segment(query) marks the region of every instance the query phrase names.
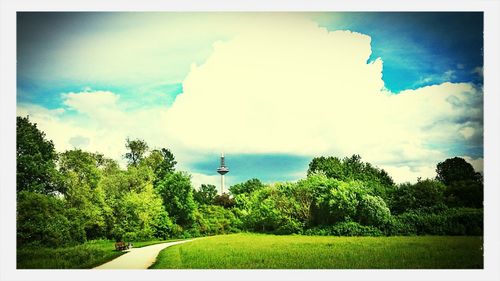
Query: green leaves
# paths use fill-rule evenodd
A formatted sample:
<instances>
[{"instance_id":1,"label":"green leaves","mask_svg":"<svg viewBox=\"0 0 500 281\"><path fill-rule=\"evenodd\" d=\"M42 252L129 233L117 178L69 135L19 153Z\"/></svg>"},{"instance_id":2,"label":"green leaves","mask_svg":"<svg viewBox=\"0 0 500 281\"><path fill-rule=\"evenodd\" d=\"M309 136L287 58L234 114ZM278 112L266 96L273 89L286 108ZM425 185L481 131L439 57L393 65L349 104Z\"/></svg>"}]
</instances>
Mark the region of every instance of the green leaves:
<instances>
[{"instance_id":1,"label":"green leaves","mask_svg":"<svg viewBox=\"0 0 500 281\"><path fill-rule=\"evenodd\" d=\"M324 173L329 178L337 179L342 181L359 180L367 182L374 181L386 186L391 186L395 184L392 179L385 170L374 167L369 163L365 163L361 161L361 157L355 154L350 157L346 157L342 159L335 157L316 157L310 162L307 174L309 175L320 172Z\"/></svg>"},{"instance_id":2,"label":"green leaves","mask_svg":"<svg viewBox=\"0 0 500 281\"><path fill-rule=\"evenodd\" d=\"M391 213L384 200L378 196L374 196L367 194L362 196L360 203L358 207L358 211L357 216L360 223L364 225L369 225L379 227L383 227L388 224L391 218Z\"/></svg>"},{"instance_id":3,"label":"green leaves","mask_svg":"<svg viewBox=\"0 0 500 281\"><path fill-rule=\"evenodd\" d=\"M19 245L32 244L45 245L54 247L62 245L72 240L70 222L65 215L65 210L64 201L56 197L32 192L22 191L17 194L17 240Z\"/></svg>"},{"instance_id":4,"label":"green leaves","mask_svg":"<svg viewBox=\"0 0 500 281\"><path fill-rule=\"evenodd\" d=\"M483 188L481 179L468 163L460 158L448 159L437 166L438 180L420 180L414 184L407 183L396 186L385 171L363 162L358 154L342 159L335 157L317 157L310 162L307 178L294 182L266 184L255 178L229 187L230 194L225 193L219 196L215 186L203 184L198 191L193 188L189 174L175 171L176 160L171 151L165 148L150 150L144 140L126 140L128 167L122 170L117 162L98 154L75 149L56 155L53 143L27 118L17 117L17 188L18 192L17 235L20 245L31 243L53 246L59 246L68 242L83 242L89 239L108 238L120 240L145 240L153 238L183 237L235 232L242 230L280 234L299 233L345 235L417 234L482 234L482 209L448 209L448 207L482 207ZM468 222L469 218L480 222Z\"/></svg>"},{"instance_id":5,"label":"green leaves","mask_svg":"<svg viewBox=\"0 0 500 281\"><path fill-rule=\"evenodd\" d=\"M17 139L16 146L16 154L17 164L16 162L17 191L28 191L48 194L59 190L58 177L55 162L57 158L53 143L45 138L45 134L37 128L36 124L31 123L28 117L24 118L18 116L16 126L16 135Z\"/></svg>"},{"instance_id":6,"label":"green leaves","mask_svg":"<svg viewBox=\"0 0 500 281\"><path fill-rule=\"evenodd\" d=\"M209 184L202 184L199 189L194 191L194 199L201 205L209 205L214 204L217 195L217 191L216 186Z\"/></svg>"},{"instance_id":7,"label":"green leaves","mask_svg":"<svg viewBox=\"0 0 500 281\"><path fill-rule=\"evenodd\" d=\"M234 185L229 188L230 193L234 196L238 195L239 194L249 194L264 187L264 184L259 180L255 178L248 180L245 182Z\"/></svg>"},{"instance_id":8,"label":"green leaves","mask_svg":"<svg viewBox=\"0 0 500 281\"><path fill-rule=\"evenodd\" d=\"M463 158L455 157L439 163L436 169L437 175L436 179L444 183L448 187L445 193L447 203L451 206L457 206L483 208L484 189L482 175L479 173L475 172L471 164L467 163Z\"/></svg>"},{"instance_id":9,"label":"green leaves","mask_svg":"<svg viewBox=\"0 0 500 281\"><path fill-rule=\"evenodd\" d=\"M413 210L421 208L430 207L444 203L444 193L446 189L446 186L437 180L425 179L427 180L421 180L414 184L407 183L399 185L393 192L390 201L391 209L396 213L401 213L409 210Z\"/></svg>"},{"instance_id":10,"label":"green leaves","mask_svg":"<svg viewBox=\"0 0 500 281\"><path fill-rule=\"evenodd\" d=\"M193 193L194 190L191 184L190 177L189 175L183 172L176 172L167 175L167 176L158 182L155 188L160 195L166 210L176 223L182 226L189 226L193 221L194 210L197 208L196 204L194 200Z\"/></svg>"},{"instance_id":11,"label":"green leaves","mask_svg":"<svg viewBox=\"0 0 500 281\"><path fill-rule=\"evenodd\" d=\"M479 181L481 180L481 175L475 172L471 164L467 163L463 158L457 157L446 159L446 160L437 164L436 171L437 175L436 179L442 182L446 185L449 185L454 182L466 180Z\"/></svg>"},{"instance_id":12,"label":"green leaves","mask_svg":"<svg viewBox=\"0 0 500 281\"><path fill-rule=\"evenodd\" d=\"M142 160L149 148L145 141L138 139L134 140L130 140L128 137L126 140L126 148L130 151L125 154L125 157L128 161L129 165L134 165L134 166L139 164L140 160Z\"/></svg>"}]
</instances>

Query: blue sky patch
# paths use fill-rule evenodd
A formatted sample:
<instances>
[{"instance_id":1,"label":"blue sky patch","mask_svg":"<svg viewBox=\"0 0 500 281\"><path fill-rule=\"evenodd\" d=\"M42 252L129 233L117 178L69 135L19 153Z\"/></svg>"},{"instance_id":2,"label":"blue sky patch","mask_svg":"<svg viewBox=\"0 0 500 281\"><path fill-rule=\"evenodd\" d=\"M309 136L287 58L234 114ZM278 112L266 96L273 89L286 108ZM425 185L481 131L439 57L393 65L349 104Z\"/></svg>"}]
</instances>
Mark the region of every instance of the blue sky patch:
<instances>
[{"instance_id":1,"label":"blue sky patch","mask_svg":"<svg viewBox=\"0 0 500 281\"><path fill-rule=\"evenodd\" d=\"M233 185L234 184L245 181L254 177L258 177L262 182L289 181L293 181L299 178L298 174L306 174L311 157L307 157L287 154L226 154L226 166L230 167L230 171L227 175ZM220 163L220 156L216 154L205 156L203 160L193 164L190 168L194 172L210 175L217 175L216 170Z\"/></svg>"}]
</instances>

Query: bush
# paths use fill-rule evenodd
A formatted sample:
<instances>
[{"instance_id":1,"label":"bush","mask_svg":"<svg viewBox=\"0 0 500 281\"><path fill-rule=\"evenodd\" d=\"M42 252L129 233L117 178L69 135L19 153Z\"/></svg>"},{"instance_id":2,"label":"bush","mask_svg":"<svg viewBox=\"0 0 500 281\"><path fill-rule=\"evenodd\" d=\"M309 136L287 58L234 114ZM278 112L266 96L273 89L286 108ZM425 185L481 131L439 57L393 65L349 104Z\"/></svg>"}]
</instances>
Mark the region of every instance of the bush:
<instances>
[{"instance_id":1,"label":"bush","mask_svg":"<svg viewBox=\"0 0 500 281\"><path fill-rule=\"evenodd\" d=\"M365 181L375 181L386 186L390 186L394 184L392 179L385 170L373 166L369 163L362 162L360 155L353 155L350 157L346 157L342 159L335 157L316 157L309 163L309 167L307 173L309 175L319 172L323 172L328 178L332 178L344 181L358 180Z\"/></svg>"},{"instance_id":2,"label":"bush","mask_svg":"<svg viewBox=\"0 0 500 281\"><path fill-rule=\"evenodd\" d=\"M392 217L389 221L388 226L384 229L384 233L389 236L412 236L417 235L417 230L415 225L413 224L408 224L398 217Z\"/></svg>"},{"instance_id":3,"label":"bush","mask_svg":"<svg viewBox=\"0 0 500 281\"><path fill-rule=\"evenodd\" d=\"M447 204L451 207L460 207L483 208L483 203L484 196L483 194L484 190L482 182L470 180L466 181L464 180L450 183L445 193L446 197Z\"/></svg>"},{"instance_id":4,"label":"bush","mask_svg":"<svg viewBox=\"0 0 500 281\"><path fill-rule=\"evenodd\" d=\"M184 172L175 172L166 175L163 179L159 180L155 187L156 190L163 200L163 202L165 209L174 222L186 228L189 228L193 222L194 218L194 213L197 206L193 196L194 189L191 184L190 176Z\"/></svg>"},{"instance_id":5,"label":"bush","mask_svg":"<svg viewBox=\"0 0 500 281\"><path fill-rule=\"evenodd\" d=\"M140 241L150 239L156 236L165 237L165 232L171 228L172 223L162 204L162 200L156 193L151 185L144 185L142 192L128 192L124 194L120 200L119 204L115 210L115 215L118 219L113 226L113 232L115 239L136 240Z\"/></svg>"},{"instance_id":6,"label":"bush","mask_svg":"<svg viewBox=\"0 0 500 281\"><path fill-rule=\"evenodd\" d=\"M195 221L193 227L190 231L198 236L205 235L209 235L224 234L229 233L238 232L241 226L241 222L234 214L231 210L225 208L220 206L210 205L205 205L200 207L198 211L195 214Z\"/></svg>"},{"instance_id":7,"label":"bush","mask_svg":"<svg viewBox=\"0 0 500 281\"><path fill-rule=\"evenodd\" d=\"M65 212L65 216L68 220L70 225L70 231L69 229L71 240L74 242L80 243L84 243L87 239L85 228L85 221L82 220L81 212L79 209L73 208L67 208Z\"/></svg>"},{"instance_id":8,"label":"bush","mask_svg":"<svg viewBox=\"0 0 500 281\"><path fill-rule=\"evenodd\" d=\"M293 234L299 234L303 231L304 225L304 224L293 218L288 217L281 220L279 227L273 232L276 234L284 235Z\"/></svg>"},{"instance_id":9,"label":"bush","mask_svg":"<svg viewBox=\"0 0 500 281\"><path fill-rule=\"evenodd\" d=\"M153 223L152 224L152 228L154 233L154 237L164 239L166 239L172 236L173 232L173 224L166 211L162 210L156 217Z\"/></svg>"},{"instance_id":10,"label":"bush","mask_svg":"<svg viewBox=\"0 0 500 281\"><path fill-rule=\"evenodd\" d=\"M275 186L269 186L258 190L252 193L247 203L247 210L242 217L243 223L246 229L261 232L283 234L299 233L302 229L305 223L301 221L297 218L300 208L299 204L294 199L287 196L284 190L281 190L282 186L277 185ZM238 210L238 213L244 213Z\"/></svg>"},{"instance_id":11,"label":"bush","mask_svg":"<svg viewBox=\"0 0 500 281\"><path fill-rule=\"evenodd\" d=\"M427 234L432 235L483 235L483 209L461 208L454 208L442 211L438 213L430 213L423 210L416 210L407 212L394 217L391 221L386 233L390 235L423 235Z\"/></svg>"},{"instance_id":12,"label":"bush","mask_svg":"<svg viewBox=\"0 0 500 281\"><path fill-rule=\"evenodd\" d=\"M389 221L391 217L390 211L383 199L377 196L368 195L368 194L363 196L358 207L358 218L360 223L364 225L369 225L378 227L382 227L386 225Z\"/></svg>"},{"instance_id":13,"label":"bush","mask_svg":"<svg viewBox=\"0 0 500 281\"><path fill-rule=\"evenodd\" d=\"M365 226L360 224L356 222L348 221L350 222L343 222L328 226L321 226L305 230L304 233L306 235L316 235L327 236L331 235L336 236L383 236L384 234L381 230L375 227L371 226Z\"/></svg>"},{"instance_id":14,"label":"bush","mask_svg":"<svg viewBox=\"0 0 500 281\"><path fill-rule=\"evenodd\" d=\"M389 203L391 211L396 214L400 214L410 210L416 210L421 208L430 207L444 203L444 194L446 187L444 184L436 180L425 179L427 180L421 180L414 184L407 183L399 185L392 193Z\"/></svg>"},{"instance_id":15,"label":"bush","mask_svg":"<svg viewBox=\"0 0 500 281\"><path fill-rule=\"evenodd\" d=\"M445 213L448 218L448 222L450 230L459 229L464 229L466 235L483 235L483 209L465 208L451 208L453 209L448 209Z\"/></svg>"},{"instance_id":16,"label":"bush","mask_svg":"<svg viewBox=\"0 0 500 281\"><path fill-rule=\"evenodd\" d=\"M65 211L64 202L57 197L30 192L23 191L18 193L17 204L17 240L18 246L29 244L36 244L53 247L61 246L71 240L70 229L71 231L71 225L65 215Z\"/></svg>"}]
</instances>

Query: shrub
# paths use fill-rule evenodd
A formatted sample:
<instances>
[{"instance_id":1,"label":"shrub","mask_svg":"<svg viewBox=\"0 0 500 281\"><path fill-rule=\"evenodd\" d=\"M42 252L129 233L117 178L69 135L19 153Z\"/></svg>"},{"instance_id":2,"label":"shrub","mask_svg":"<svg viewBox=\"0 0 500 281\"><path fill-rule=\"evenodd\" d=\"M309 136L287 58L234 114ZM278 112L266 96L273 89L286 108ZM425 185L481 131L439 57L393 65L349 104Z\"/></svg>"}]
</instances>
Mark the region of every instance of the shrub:
<instances>
[{"instance_id":1,"label":"shrub","mask_svg":"<svg viewBox=\"0 0 500 281\"><path fill-rule=\"evenodd\" d=\"M225 208L231 208L235 206L235 200L228 195L230 194L224 193L223 194L215 196L213 204L216 205L221 206Z\"/></svg>"},{"instance_id":2,"label":"shrub","mask_svg":"<svg viewBox=\"0 0 500 281\"><path fill-rule=\"evenodd\" d=\"M391 218L391 214L389 209L383 199L377 196L368 195L368 194L363 196L358 207L358 218L360 223L365 225L369 225L378 227L382 227L386 225Z\"/></svg>"},{"instance_id":3,"label":"shrub","mask_svg":"<svg viewBox=\"0 0 500 281\"><path fill-rule=\"evenodd\" d=\"M445 213L448 218L448 222L450 230L459 229L463 228L465 232L465 235L483 235L483 223L484 219L483 213L483 209L465 208L450 208Z\"/></svg>"},{"instance_id":4,"label":"shrub","mask_svg":"<svg viewBox=\"0 0 500 281\"><path fill-rule=\"evenodd\" d=\"M329 225L346 221L355 221L362 224L379 227L383 227L387 222L391 215L390 210L382 197L375 195L380 193L386 194L386 191L378 190L381 185L375 182L368 182L357 180L347 182L327 177L321 174L311 174L305 179L298 182L298 186L309 189L308 197L311 203L308 208L309 214L308 225ZM298 196L293 193L289 196L294 198ZM300 202L305 200L298 200Z\"/></svg>"},{"instance_id":5,"label":"shrub","mask_svg":"<svg viewBox=\"0 0 500 281\"><path fill-rule=\"evenodd\" d=\"M172 234L173 224L171 220L168 216L168 213L164 210L162 210L156 217L152 224L152 228L154 233L154 237L163 239L167 239L167 238L172 236Z\"/></svg>"},{"instance_id":6,"label":"shrub","mask_svg":"<svg viewBox=\"0 0 500 281\"><path fill-rule=\"evenodd\" d=\"M303 231L304 225L304 224L293 218L288 217L281 220L279 227L273 232L276 234L286 235L291 234L299 234Z\"/></svg>"},{"instance_id":7,"label":"shrub","mask_svg":"<svg viewBox=\"0 0 500 281\"><path fill-rule=\"evenodd\" d=\"M450 207L462 207L483 208L483 191L483 183L478 181L470 180L463 180L450 183L445 193L446 197L447 203Z\"/></svg>"},{"instance_id":8,"label":"shrub","mask_svg":"<svg viewBox=\"0 0 500 281\"><path fill-rule=\"evenodd\" d=\"M391 199L389 201L390 208L393 213L398 214L403 213L410 210L414 210L422 208L429 207L444 203L444 194L446 187L444 184L436 180L425 179L427 180L421 180L414 184L407 183L399 185L392 193Z\"/></svg>"},{"instance_id":9,"label":"shrub","mask_svg":"<svg viewBox=\"0 0 500 281\"><path fill-rule=\"evenodd\" d=\"M71 240L70 232L71 228L70 223L63 213L65 213L64 202L57 197L30 192L23 191L18 193L17 212L17 241L18 245L31 244L37 244L54 247L61 246Z\"/></svg>"},{"instance_id":10,"label":"shrub","mask_svg":"<svg viewBox=\"0 0 500 281\"><path fill-rule=\"evenodd\" d=\"M306 223L298 218L306 219L300 215L301 205L293 198L287 195L288 190L283 185L275 185L260 189L251 194L251 196L247 202L247 212L242 212L238 210L238 213L243 214L242 218L245 229L261 232L284 234L299 233Z\"/></svg>"},{"instance_id":11,"label":"shrub","mask_svg":"<svg viewBox=\"0 0 500 281\"><path fill-rule=\"evenodd\" d=\"M390 235L422 235L426 234L435 235L483 235L483 209L461 208L454 208L452 209L447 209L437 213L430 213L425 210L415 210L406 212L397 216L392 219L386 233Z\"/></svg>"},{"instance_id":12,"label":"shrub","mask_svg":"<svg viewBox=\"0 0 500 281\"><path fill-rule=\"evenodd\" d=\"M392 217L389 221L388 225L387 226L384 230L385 234L390 236L394 235L395 236L412 236L417 235L417 230L414 224L410 224L405 222L401 219L398 217Z\"/></svg>"},{"instance_id":13,"label":"shrub","mask_svg":"<svg viewBox=\"0 0 500 281\"><path fill-rule=\"evenodd\" d=\"M200 235L212 235L230 233L237 232L241 226L241 221L236 217L232 211L223 207L214 205L205 205L200 207L198 211L195 215L195 221L192 229L191 230L192 233Z\"/></svg>"},{"instance_id":14,"label":"shrub","mask_svg":"<svg viewBox=\"0 0 500 281\"><path fill-rule=\"evenodd\" d=\"M305 230L304 235L316 235L327 236L331 235L336 236L383 236L384 234L381 230L375 227L371 226L365 226L360 224L356 222L348 221L350 222L341 222L334 225L325 226L321 226Z\"/></svg>"},{"instance_id":15,"label":"shrub","mask_svg":"<svg viewBox=\"0 0 500 281\"><path fill-rule=\"evenodd\" d=\"M67 208L65 212L65 216L68 220L70 225L70 227L69 231L71 239L73 242L82 243L86 241L87 241L86 233L85 228L85 221L82 220L81 212L79 209L75 208Z\"/></svg>"}]
</instances>

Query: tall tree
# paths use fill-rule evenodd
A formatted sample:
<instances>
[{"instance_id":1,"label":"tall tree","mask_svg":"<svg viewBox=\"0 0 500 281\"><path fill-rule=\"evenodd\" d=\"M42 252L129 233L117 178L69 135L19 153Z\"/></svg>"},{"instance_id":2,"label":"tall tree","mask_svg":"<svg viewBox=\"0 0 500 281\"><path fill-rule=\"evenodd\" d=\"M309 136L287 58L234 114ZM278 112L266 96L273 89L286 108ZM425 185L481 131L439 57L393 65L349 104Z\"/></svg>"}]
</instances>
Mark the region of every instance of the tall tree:
<instances>
[{"instance_id":1,"label":"tall tree","mask_svg":"<svg viewBox=\"0 0 500 281\"><path fill-rule=\"evenodd\" d=\"M217 191L216 186L209 184L202 184L199 189L194 191L194 199L201 205L209 205L213 204L215 199L217 195Z\"/></svg>"},{"instance_id":2,"label":"tall tree","mask_svg":"<svg viewBox=\"0 0 500 281\"><path fill-rule=\"evenodd\" d=\"M71 223L65 215L65 208L64 201L60 198L54 196L24 191L18 192L17 205L17 245L21 246L25 244L39 244L47 246L57 247L69 242L73 237L71 237Z\"/></svg>"},{"instance_id":3,"label":"tall tree","mask_svg":"<svg viewBox=\"0 0 500 281\"><path fill-rule=\"evenodd\" d=\"M157 173L158 174L163 176L169 173L171 173L175 171L175 166L177 163L173 154L169 149L165 148L161 148L160 152L161 152L162 157L162 161L160 164L159 169Z\"/></svg>"},{"instance_id":4,"label":"tall tree","mask_svg":"<svg viewBox=\"0 0 500 281\"><path fill-rule=\"evenodd\" d=\"M16 150L17 168L16 172L17 180L17 190L18 192L23 190L47 194L58 190L59 186L57 183L57 172L55 162L58 158L52 141L46 139L45 133L39 130L36 124L31 123L28 117L21 117L17 116L17 126L16 130L17 134Z\"/></svg>"},{"instance_id":5,"label":"tall tree","mask_svg":"<svg viewBox=\"0 0 500 281\"><path fill-rule=\"evenodd\" d=\"M449 185L454 182L466 180L479 181L481 180L481 175L475 172L471 164L467 162L462 158L457 157L446 159L446 160L437 164L436 171L437 174L436 179L442 182L446 185Z\"/></svg>"},{"instance_id":6,"label":"tall tree","mask_svg":"<svg viewBox=\"0 0 500 281\"><path fill-rule=\"evenodd\" d=\"M152 150L150 154L143 160L144 164L150 167L153 171L155 175L155 184L158 183L162 179L168 174L175 172L175 166L177 163L173 154L169 149L165 148L157 149Z\"/></svg>"},{"instance_id":7,"label":"tall tree","mask_svg":"<svg viewBox=\"0 0 500 281\"><path fill-rule=\"evenodd\" d=\"M149 148L147 144L144 140L136 139L131 141L128 137L126 140L126 148L130 151L125 154L125 157L130 165L136 166L144 157Z\"/></svg>"},{"instance_id":8,"label":"tall tree","mask_svg":"<svg viewBox=\"0 0 500 281\"><path fill-rule=\"evenodd\" d=\"M423 208L427 208L439 205L444 203L444 194L446 190L446 186L442 182L431 179L424 180L419 180L416 184L406 183L400 184L394 191L391 196L390 202L391 210L396 214L402 213L409 210L413 210Z\"/></svg>"},{"instance_id":9,"label":"tall tree","mask_svg":"<svg viewBox=\"0 0 500 281\"><path fill-rule=\"evenodd\" d=\"M437 174L436 179L444 183L448 187L446 191L447 203L451 206L459 206L480 208L483 207L483 194L484 190L482 176L481 174L475 171L471 164L467 162L462 158L458 157L446 159L446 160L437 164L436 170Z\"/></svg>"},{"instance_id":10,"label":"tall tree","mask_svg":"<svg viewBox=\"0 0 500 281\"><path fill-rule=\"evenodd\" d=\"M235 201L234 199L230 197L228 193L224 193L220 195L216 195L213 201L213 204L221 206L225 208L230 208L234 207L235 203Z\"/></svg>"},{"instance_id":11,"label":"tall tree","mask_svg":"<svg viewBox=\"0 0 500 281\"><path fill-rule=\"evenodd\" d=\"M309 175L320 172L324 173L328 178L332 178L344 181L357 180L377 182L385 186L391 186L395 184L392 179L385 170L373 166L369 163L362 162L360 156L355 154L350 157L346 157L342 159L335 157L317 157L312 160L309 165L308 174Z\"/></svg>"},{"instance_id":12,"label":"tall tree","mask_svg":"<svg viewBox=\"0 0 500 281\"><path fill-rule=\"evenodd\" d=\"M106 227L104 211L107 207L105 200L105 193L102 185L98 185L102 177L102 172L99 168L99 162L102 160L99 154L95 154L83 151L79 149L73 149L60 154L59 167L63 179L64 187L64 197L66 200L69 216L72 222L78 221L79 225L85 232L86 239L92 239L101 238L106 235Z\"/></svg>"},{"instance_id":13,"label":"tall tree","mask_svg":"<svg viewBox=\"0 0 500 281\"><path fill-rule=\"evenodd\" d=\"M193 194L194 188L192 187L189 175L183 172L176 172L169 174L158 183L155 187L162 198L166 210L176 223L184 227L190 226L194 219L194 213L197 206L194 200Z\"/></svg>"},{"instance_id":14,"label":"tall tree","mask_svg":"<svg viewBox=\"0 0 500 281\"><path fill-rule=\"evenodd\" d=\"M241 194L249 194L255 191L264 187L266 186L258 179L254 178L252 179L245 181L247 182L239 183L234 185L229 188L230 193L234 196Z\"/></svg>"}]
</instances>

